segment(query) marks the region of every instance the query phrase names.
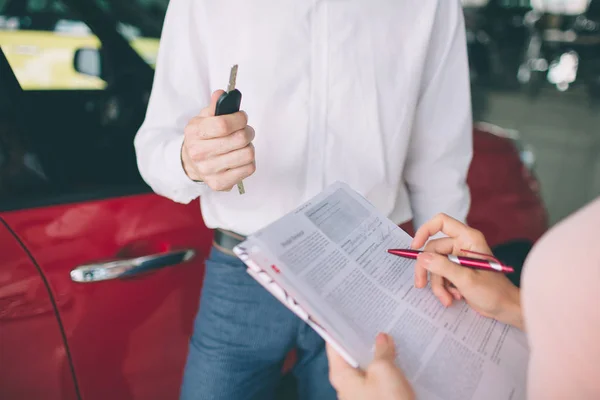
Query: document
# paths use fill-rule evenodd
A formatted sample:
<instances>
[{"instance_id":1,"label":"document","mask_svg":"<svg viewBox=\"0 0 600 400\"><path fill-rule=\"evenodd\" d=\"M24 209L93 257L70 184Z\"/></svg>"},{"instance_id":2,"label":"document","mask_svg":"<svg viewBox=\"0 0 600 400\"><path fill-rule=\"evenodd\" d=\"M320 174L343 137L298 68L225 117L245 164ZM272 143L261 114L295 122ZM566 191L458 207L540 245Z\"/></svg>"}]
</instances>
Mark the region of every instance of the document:
<instances>
[{"instance_id":1,"label":"document","mask_svg":"<svg viewBox=\"0 0 600 400\"><path fill-rule=\"evenodd\" d=\"M380 213L365 199L344 183L336 183L307 203L253 235L236 247L235 252L247 265L249 274L320 334L327 341L353 366L364 368L372 361L375 338L379 332L386 332L395 339L398 363L412 383L419 399L446 400L513 400L525 398L528 349L525 335L517 329L480 315L463 302L457 302L449 308L443 306L429 288L419 289L414 287L414 261L387 254L388 248L409 248L411 237Z\"/></svg>"}]
</instances>

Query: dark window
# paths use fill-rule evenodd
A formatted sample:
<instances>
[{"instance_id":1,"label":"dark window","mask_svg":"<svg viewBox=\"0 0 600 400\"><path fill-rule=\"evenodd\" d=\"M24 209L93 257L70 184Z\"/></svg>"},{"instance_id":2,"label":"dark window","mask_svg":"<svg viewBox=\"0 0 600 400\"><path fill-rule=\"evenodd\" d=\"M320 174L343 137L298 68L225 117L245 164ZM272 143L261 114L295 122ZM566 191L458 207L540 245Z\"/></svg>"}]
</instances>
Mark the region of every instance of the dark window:
<instances>
[{"instance_id":1,"label":"dark window","mask_svg":"<svg viewBox=\"0 0 600 400\"><path fill-rule=\"evenodd\" d=\"M28 90L100 90L104 88L107 82L98 74L89 74L90 70L81 71L75 68L74 60L79 49L98 50L103 39L98 42L98 37L88 25L90 7L98 7L114 24L115 29L148 64L153 67L156 59L159 40L167 2L163 0L88 0L81 2L75 2L81 6L75 10L68 6L69 1L55 0L0 0L0 43L23 89Z\"/></svg>"},{"instance_id":2,"label":"dark window","mask_svg":"<svg viewBox=\"0 0 600 400\"><path fill-rule=\"evenodd\" d=\"M0 53L0 210L16 209L130 194L149 191L138 174L132 142L136 129L129 126L115 126L109 123L103 123L95 111L85 112L86 105L104 101L102 97L94 99L82 92L67 92L65 97L60 96L66 92L27 92L21 90L4 55ZM78 100L83 102L79 108L74 107Z\"/></svg>"},{"instance_id":3,"label":"dark window","mask_svg":"<svg viewBox=\"0 0 600 400\"><path fill-rule=\"evenodd\" d=\"M127 2L108 0L75 1L41 0L0 0L0 46L3 52L4 72L0 78L2 82L0 149L0 210L135 193L149 190L140 177L136 164L133 139L144 117L153 75L153 69L166 3L159 1L133 1Z\"/></svg>"},{"instance_id":4,"label":"dark window","mask_svg":"<svg viewBox=\"0 0 600 400\"><path fill-rule=\"evenodd\" d=\"M19 200L31 196L48 195L52 192L51 184L40 162L39 157L31 143L27 134L26 122L19 111L19 107L23 105L19 100L20 89L16 81L10 77L11 72L2 53L0 53L0 108L0 203L12 200Z\"/></svg>"}]
</instances>

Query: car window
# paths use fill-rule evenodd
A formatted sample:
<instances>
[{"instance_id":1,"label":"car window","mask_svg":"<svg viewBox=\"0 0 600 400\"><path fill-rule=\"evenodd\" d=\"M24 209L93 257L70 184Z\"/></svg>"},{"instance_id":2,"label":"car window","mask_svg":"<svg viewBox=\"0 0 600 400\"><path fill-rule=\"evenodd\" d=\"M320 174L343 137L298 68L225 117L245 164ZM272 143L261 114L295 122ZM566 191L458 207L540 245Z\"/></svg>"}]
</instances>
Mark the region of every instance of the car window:
<instances>
[{"instance_id":1,"label":"car window","mask_svg":"<svg viewBox=\"0 0 600 400\"><path fill-rule=\"evenodd\" d=\"M5 96L2 105L2 135L0 139L0 157L2 180L0 201L6 201L20 208L30 200L39 205L73 201L77 199L98 198L148 191L137 170L133 139L145 115L166 2L161 0L133 0L125 2L110 0L0 0L0 47L10 67L10 71L22 88ZM23 105L15 109L16 96Z\"/></svg>"},{"instance_id":2,"label":"car window","mask_svg":"<svg viewBox=\"0 0 600 400\"><path fill-rule=\"evenodd\" d=\"M74 58L80 49L99 49L101 44L97 37L81 17L81 13L73 12L63 0L1 0L0 5L0 43L21 85L24 90L101 90L108 84L103 77L82 73L74 67ZM89 0L103 11L115 21L118 33L126 39L143 60L153 67L156 59L163 18L166 11L167 0Z\"/></svg>"},{"instance_id":3,"label":"car window","mask_svg":"<svg viewBox=\"0 0 600 400\"><path fill-rule=\"evenodd\" d=\"M0 52L0 70L2 79L0 79L0 202L21 199L27 196L49 194L52 190L50 184L38 157L30 143L19 109L23 104L17 101L19 88L6 77L11 73L7 66L3 54Z\"/></svg>"},{"instance_id":4,"label":"car window","mask_svg":"<svg viewBox=\"0 0 600 400\"><path fill-rule=\"evenodd\" d=\"M117 83L101 92L93 91L22 91L2 50L0 53L0 186L0 211L105 198L150 191L140 176L136 165L133 139L143 117L147 103L148 84L138 85L131 79L132 86Z\"/></svg>"},{"instance_id":5,"label":"car window","mask_svg":"<svg viewBox=\"0 0 600 400\"><path fill-rule=\"evenodd\" d=\"M36 154L32 151L14 117L15 114L8 111L7 105L2 103L0 111L0 201L20 199L27 196L39 195L43 195L45 191L51 193L51 188L43 169Z\"/></svg>"}]
</instances>

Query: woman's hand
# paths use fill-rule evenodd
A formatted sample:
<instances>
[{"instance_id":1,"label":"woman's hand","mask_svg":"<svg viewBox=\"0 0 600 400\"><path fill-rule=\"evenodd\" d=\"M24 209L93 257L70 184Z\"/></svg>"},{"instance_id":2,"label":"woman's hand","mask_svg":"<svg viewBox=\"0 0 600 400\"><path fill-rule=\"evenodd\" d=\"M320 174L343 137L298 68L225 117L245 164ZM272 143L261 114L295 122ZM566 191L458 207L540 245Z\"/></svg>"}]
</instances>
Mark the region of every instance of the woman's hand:
<instances>
[{"instance_id":1,"label":"woman's hand","mask_svg":"<svg viewBox=\"0 0 600 400\"><path fill-rule=\"evenodd\" d=\"M411 247L415 249L421 248L425 245L424 252L418 256L415 273L415 287L422 288L427 285L427 272L431 274L431 286L434 293L445 306L451 305L454 299L458 300L464 298L467 303L480 314L523 329L522 317L520 303L520 290L502 273L478 270L463 267L449 261L444 255L451 254L469 256L464 250L493 255L481 232L471 228L444 214L440 214L422 226L416 233ZM430 237L441 232L449 237L432 240L425 244Z\"/></svg>"},{"instance_id":2,"label":"woman's hand","mask_svg":"<svg viewBox=\"0 0 600 400\"><path fill-rule=\"evenodd\" d=\"M333 349L327 344L327 353L329 361L330 375L330 381L337 392L339 400L413 400L415 396L411 386L402 372L394 363L395 357L394 343L390 336L383 334L379 334L376 339L374 359L364 372L352 367Z\"/></svg>"}]
</instances>

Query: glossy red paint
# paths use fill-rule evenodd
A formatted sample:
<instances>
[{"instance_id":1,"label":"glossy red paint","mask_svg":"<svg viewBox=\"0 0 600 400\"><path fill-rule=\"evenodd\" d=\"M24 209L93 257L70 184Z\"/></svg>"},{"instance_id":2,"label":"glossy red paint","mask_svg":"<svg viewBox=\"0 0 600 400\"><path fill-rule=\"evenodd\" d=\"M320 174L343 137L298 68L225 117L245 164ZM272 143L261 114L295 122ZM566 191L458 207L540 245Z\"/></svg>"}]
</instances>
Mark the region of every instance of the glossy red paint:
<instances>
[{"instance_id":1,"label":"glossy red paint","mask_svg":"<svg viewBox=\"0 0 600 400\"><path fill-rule=\"evenodd\" d=\"M213 235L202 223L198 202L182 205L152 194L141 195L11 212L0 214L27 248L43 272L58 303L58 310L73 362L77 382L83 399L170 399L177 398L194 317L197 310L205 260ZM194 248L198 254L190 262L165 268L129 278L92 283L76 283L70 280L70 270L82 264L149 255L171 250ZM55 379L69 374L70 366L65 357L47 350L39 353L47 373ZM19 379L27 379L31 360L15 354L10 364L0 364L0 376L5 376L10 368L22 371ZM48 332L24 327L19 334L24 338L46 336ZM57 385L45 380L31 383L45 393ZM56 325L57 320L50 309L47 317ZM6 281L15 281L15 276L7 276ZM3 261L2 272L7 271ZM25 348L27 342L18 345ZM33 287L23 290L33 291Z\"/></svg>"},{"instance_id":2,"label":"glossy red paint","mask_svg":"<svg viewBox=\"0 0 600 400\"><path fill-rule=\"evenodd\" d=\"M537 181L521 160L519 153L512 140L507 137L508 133L497 127L486 128L482 124L474 128L474 154L467 180L471 191L471 207L467 221L469 225L483 232L491 247L518 240L534 243L541 237L548 228L547 213L540 195Z\"/></svg>"},{"instance_id":3,"label":"glossy red paint","mask_svg":"<svg viewBox=\"0 0 600 400\"><path fill-rule=\"evenodd\" d=\"M0 399L30 399L71 400L77 398L74 381L69 367L66 349L50 295L40 274L28 254L2 221L0 219L0 247L1 251L0 286ZM74 300L68 296L54 298L59 306L66 306ZM62 369L63 364L68 368Z\"/></svg>"}]
</instances>

